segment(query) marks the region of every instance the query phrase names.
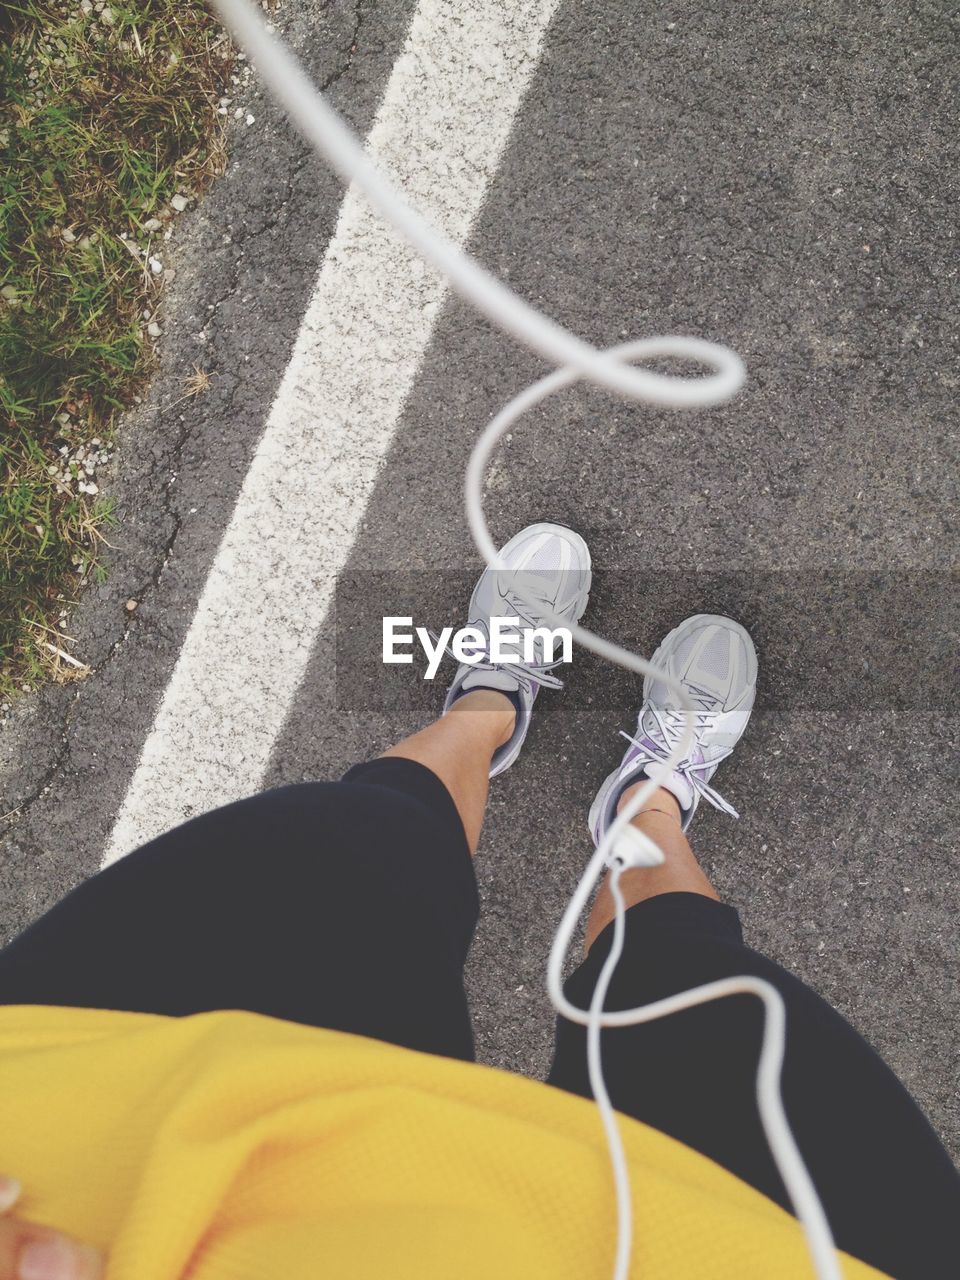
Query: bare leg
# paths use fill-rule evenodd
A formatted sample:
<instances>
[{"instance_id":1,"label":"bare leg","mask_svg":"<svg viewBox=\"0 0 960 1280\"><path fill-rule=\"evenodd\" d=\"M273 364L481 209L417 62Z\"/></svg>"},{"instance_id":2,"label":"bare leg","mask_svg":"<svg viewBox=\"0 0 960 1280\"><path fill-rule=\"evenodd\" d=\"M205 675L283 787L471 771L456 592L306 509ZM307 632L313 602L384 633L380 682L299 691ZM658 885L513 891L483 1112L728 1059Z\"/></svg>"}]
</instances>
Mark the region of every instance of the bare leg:
<instances>
[{"instance_id":1,"label":"bare leg","mask_svg":"<svg viewBox=\"0 0 960 1280\"><path fill-rule=\"evenodd\" d=\"M665 862L660 866L649 868L630 868L621 875L620 885L627 908L651 897L670 892L691 892L719 900L719 896L700 867L681 828L679 805L671 793L659 788L631 822L657 843L665 855ZM585 956L601 930L615 918L615 908L608 877L597 894L587 922L584 946ZM618 804L619 810L643 783L638 783L625 790Z\"/></svg>"},{"instance_id":2,"label":"bare leg","mask_svg":"<svg viewBox=\"0 0 960 1280\"><path fill-rule=\"evenodd\" d=\"M416 761L424 765L440 778L450 792L463 823L471 853L475 853L481 829L488 788L490 763L495 751L509 740L513 731L516 713L514 706L507 696L494 690L478 689L464 695L437 721L382 753L387 757L399 757Z\"/></svg>"}]
</instances>

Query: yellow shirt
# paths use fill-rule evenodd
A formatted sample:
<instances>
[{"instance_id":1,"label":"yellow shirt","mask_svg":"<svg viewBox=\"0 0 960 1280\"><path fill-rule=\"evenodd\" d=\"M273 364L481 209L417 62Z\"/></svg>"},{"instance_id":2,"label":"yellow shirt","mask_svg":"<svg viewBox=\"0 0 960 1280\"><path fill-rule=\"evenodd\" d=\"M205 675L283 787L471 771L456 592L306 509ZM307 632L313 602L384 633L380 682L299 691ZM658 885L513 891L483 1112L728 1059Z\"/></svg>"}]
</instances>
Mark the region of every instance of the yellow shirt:
<instances>
[{"instance_id":1,"label":"yellow shirt","mask_svg":"<svg viewBox=\"0 0 960 1280\"><path fill-rule=\"evenodd\" d=\"M598 1115L593 1103L507 1072L404 1050L368 1039L231 1010L182 1018L78 1009L11 1006L0 1008L0 1168L20 1178L25 1190L17 1212L101 1247L109 1253L108 1280L300 1280L514 1280L610 1280L616 1228L611 1171ZM642 1280L809 1280L811 1269L799 1226L785 1211L707 1159L641 1123L622 1117L635 1212L632 1276ZM866 1280L881 1274L859 1261L844 1259L846 1280Z\"/></svg>"}]
</instances>

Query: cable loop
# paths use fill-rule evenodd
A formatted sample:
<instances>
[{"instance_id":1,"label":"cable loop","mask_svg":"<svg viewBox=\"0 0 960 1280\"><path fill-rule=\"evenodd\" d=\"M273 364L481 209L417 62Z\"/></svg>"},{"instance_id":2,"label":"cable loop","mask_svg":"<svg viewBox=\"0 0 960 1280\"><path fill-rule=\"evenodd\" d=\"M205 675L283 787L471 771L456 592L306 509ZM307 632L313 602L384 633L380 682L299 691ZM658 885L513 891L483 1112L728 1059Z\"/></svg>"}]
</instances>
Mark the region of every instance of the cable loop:
<instances>
[{"instance_id":1,"label":"cable loop","mask_svg":"<svg viewBox=\"0 0 960 1280\"><path fill-rule=\"evenodd\" d=\"M688 335L641 338L601 352L527 303L429 225L367 156L357 138L317 91L288 48L269 34L260 11L248 0L212 0L216 8L273 93L303 133L345 181L361 189L375 209L405 237L423 258L448 278L453 288L492 322L556 366L555 371L515 396L485 428L471 454L465 478L465 507L470 530L482 558L490 568L503 569L482 511L483 480L492 451L504 432L535 404L583 379L635 401L663 407L707 407L730 399L742 386L746 372L739 356L724 346ZM618 813L584 871L558 928L548 963L547 983L551 1001L562 1015L587 1027L590 1077L610 1149L618 1207L615 1280L627 1280L632 1234L632 1202L626 1162L613 1108L603 1080L600 1047L600 1028L641 1024L728 995L750 993L765 1005L764 1030L757 1075L758 1108L770 1149L804 1231L818 1280L843 1280L826 1216L786 1119L779 1085L785 1042L785 1008L773 985L748 975L712 983L631 1010L604 1012L605 995L623 945L624 914L619 861L612 865L610 883L617 907L614 940L587 1011L572 1004L563 993L562 971L576 924L624 829L692 745L696 710L683 686L659 669L657 678L674 694L681 712L681 731L671 750ZM539 604L543 621L568 628L578 644L643 677L653 669L648 661L578 625L573 626ZM713 371L703 378L675 377L637 368L634 363L665 357L695 361Z\"/></svg>"}]
</instances>

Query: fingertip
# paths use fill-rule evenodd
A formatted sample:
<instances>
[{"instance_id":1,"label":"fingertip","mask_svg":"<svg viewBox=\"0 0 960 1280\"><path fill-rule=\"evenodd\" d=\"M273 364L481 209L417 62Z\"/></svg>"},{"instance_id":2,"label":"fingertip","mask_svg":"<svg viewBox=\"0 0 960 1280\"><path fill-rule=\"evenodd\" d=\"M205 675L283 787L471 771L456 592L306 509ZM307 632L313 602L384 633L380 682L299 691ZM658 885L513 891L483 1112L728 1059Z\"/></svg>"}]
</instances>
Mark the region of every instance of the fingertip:
<instances>
[{"instance_id":1,"label":"fingertip","mask_svg":"<svg viewBox=\"0 0 960 1280\"><path fill-rule=\"evenodd\" d=\"M15 1178L0 1173L0 1213L6 1212L14 1205L21 1195L22 1189L21 1183Z\"/></svg>"},{"instance_id":2,"label":"fingertip","mask_svg":"<svg viewBox=\"0 0 960 1280\"><path fill-rule=\"evenodd\" d=\"M89 1245L77 1243L61 1235L51 1235L28 1241L23 1247L19 1255L16 1273L18 1280L102 1280L104 1271L103 1258L99 1251Z\"/></svg>"},{"instance_id":3,"label":"fingertip","mask_svg":"<svg viewBox=\"0 0 960 1280\"><path fill-rule=\"evenodd\" d=\"M104 1275L104 1258L102 1253L92 1245L82 1244L78 1246L78 1272L80 1280L101 1280Z\"/></svg>"}]
</instances>

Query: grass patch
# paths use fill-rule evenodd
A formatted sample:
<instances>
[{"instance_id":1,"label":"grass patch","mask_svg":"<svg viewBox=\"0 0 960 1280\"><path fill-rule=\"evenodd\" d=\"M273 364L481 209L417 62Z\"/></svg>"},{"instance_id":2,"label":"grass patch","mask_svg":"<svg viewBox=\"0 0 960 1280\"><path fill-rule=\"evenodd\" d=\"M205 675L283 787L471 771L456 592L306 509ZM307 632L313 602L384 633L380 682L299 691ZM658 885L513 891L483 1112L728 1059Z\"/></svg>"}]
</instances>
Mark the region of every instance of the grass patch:
<instances>
[{"instance_id":1,"label":"grass patch","mask_svg":"<svg viewBox=\"0 0 960 1280\"><path fill-rule=\"evenodd\" d=\"M222 98L232 98L233 51L216 20L197 0L131 0L124 4L73 0L60 4L23 0L0 9L0 700L51 677L63 681L86 673L82 663L73 664L63 621L81 586L99 570L98 550L112 522L111 505L99 495L95 470L110 454L116 415L131 401L150 371L163 284L165 236L179 209L223 168Z\"/></svg>"}]
</instances>

